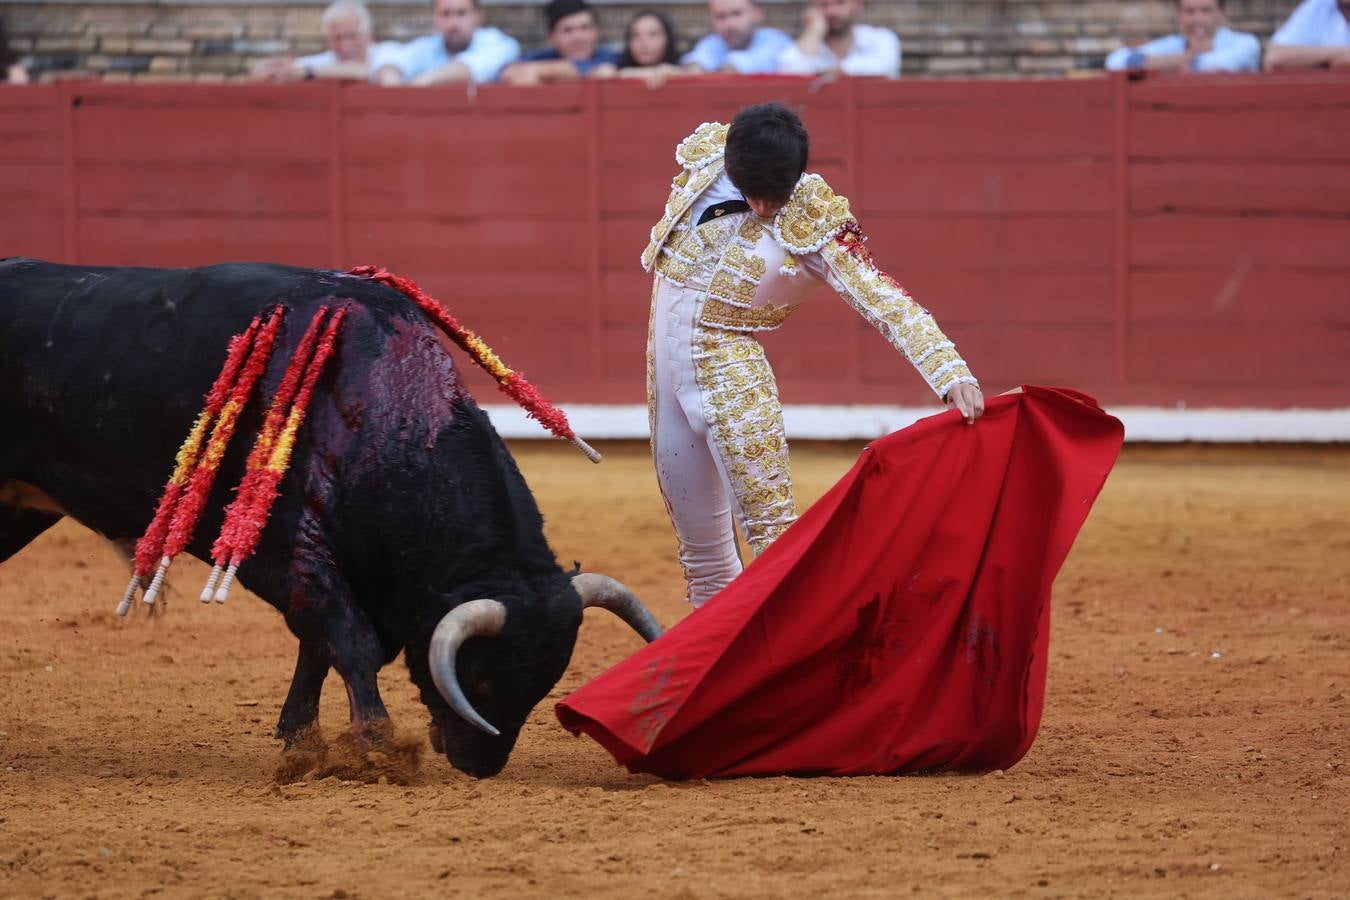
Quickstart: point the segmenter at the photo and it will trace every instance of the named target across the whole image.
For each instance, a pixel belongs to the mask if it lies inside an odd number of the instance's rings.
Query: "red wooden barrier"
[[[726,119],[745,103],[781,98],[801,108],[813,138],[811,165],[851,199],[879,260],[935,313],[991,391],[1025,381],[1073,385],[1115,404],[1343,407],[1350,397],[1350,78],[1322,74],[1278,78],[937,82],[687,81],[654,92],[633,83],[596,83],[541,89],[397,90],[327,84],[285,86],[133,86],[74,83],[0,91],[0,253],[99,264],[189,265],[232,259],[262,259],[335,268],[373,262],[416,278],[557,401],[641,403],[649,281],[636,262],[674,173],[673,145],[701,121]],[[920,382],[886,344],[838,300],[823,292],[767,341],[787,402],[915,404],[926,399]]]

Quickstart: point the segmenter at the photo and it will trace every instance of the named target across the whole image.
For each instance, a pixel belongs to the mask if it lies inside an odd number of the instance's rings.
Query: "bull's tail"
[[[375,266],[360,266],[349,271],[351,275],[366,277],[392,287],[409,298],[431,318],[433,322],[481,367],[495,379],[501,389],[526,411],[528,416],[535,419],[556,436],[572,443],[594,462],[600,462],[601,455],[574,433],[564,413],[548,401],[519,373],[507,367],[488,345],[471,330],[461,325],[452,314],[411,280]]]

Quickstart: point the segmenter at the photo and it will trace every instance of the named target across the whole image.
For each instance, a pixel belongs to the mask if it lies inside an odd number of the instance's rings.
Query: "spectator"
[[[703,72],[734,72],[742,74],[763,74],[776,72],[779,54],[791,43],[791,38],[779,30],[762,26],[763,11],[751,0],[709,0],[709,12],[713,33],[702,38],[681,62]]]
[[[8,40],[3,18],[0,18],[0,77],[0,83],[20,85],[29,83],[29,74],[25,66],[13,54],[9,47]]]
[[[897,77],[900,71],[901,47],[898,36],[889,29],[864,24],[858,21],[863,9],[863,0],[811,0],[803,14],[803,30],[795,43],[789,45],[779,57],[779,71],[791,74],[840,73],[855,76],[874,76]]]
[[[378,70],[378,81],[385,85],[409,84],[418,86],[447,83],[484,83],[496,80],[504,68],[521,55],[518,42],[498,29],[484,26],[484,14],[478,0],[433,0],[433,23],[437,33],[416,38],[405,45]]]
[[[327,51],[303,57],[281,56],[261,60],[252,68],[254,78],[280,82],[319,77],[369,79],[383,58],[400,46],[395,42],[387,42],[371,46],[372,26],[370,13],[361,0],[334,0],[322,13],[322,27],[328,47]]]
[[[1302,67],[1350,67],[1350,0],[1303,0],[1285,23],[1273,36],[1267,49],[1265,65],[1267,69]]]
[[[620,54],[600,46],[598,20],[594,9],[584,0],[552,0],[545,6],[549,47],[531,52],[507,68],[502,77],[505,83],[524,85],[569,81],[589,76],[610,76],[616,72]]]
[[[650,10],[635,13],[626,30],[625,46],[618,63],[619,76],[644,79],[651,88],[661,87],[667,78],[684,73],[685,69],[680,64],[680,54],[673,26],[665,14]]]
[[[1261,48],[1259,39],[1255,35],[1234,31],[1224,26],[1226,0],[1175,0],[1175,11],[1179,33],[1160,38],[1136,47],[1121,47],[1109,54],[1106,60],[1106,68],[1113,70],[1187,71],[1204,73],[1257,71],[1260,67]]]

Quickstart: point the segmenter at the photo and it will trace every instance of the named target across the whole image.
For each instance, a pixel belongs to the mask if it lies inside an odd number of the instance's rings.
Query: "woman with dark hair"
[[[17,57],[10,50],[3,18],[0,18],[0,84],[28,84],[30,75]]]
[[[667,78],[685,71],[679,64],[680,54],[677,37],[671,22],[665,14],[652,10],[643,10],[635,14],[628,24],[625,34],[625,42],[619,65],[619,76],[645,79],[652,88],[659,87]]]
[[[680,57],[673,27],[666,14],[652,10],[644,10],[635,14],[628,24],[625,35],[625,45],[620,61],[620,68],[644,68],[664,64],[677,65]]]

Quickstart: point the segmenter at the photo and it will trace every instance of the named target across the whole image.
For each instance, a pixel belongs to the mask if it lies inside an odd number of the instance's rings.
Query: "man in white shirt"
[[[322,27],[329,50],[297,58],[289,56],[273,57],[259,61],[253,68],[253,77],[278,82],[321,77],[366,80],[387,57],[401,46],[395,42],[372,43],[372,23],[369,11],[361,0],[335,0],[322,13]]]
[[[385,85],[409,84],[422,85],[463,82],[481,83],[494,81],[505,67],[520,56],[519,42],[497,29],[483,26],[484,14],[478,0],[433,0],[433,23],[437,33],[420,37],[408,43],[378,69],[378,82]]]
[[[1255,35],[1234,31],[1224,26],[1226,0],[1176,0],[1175,9],[1179,32],[1136,47],[1123,47],[1112,52],[1106,59],[1106,68],[1112,70],[1184,71],[1203,73],[1224,72],[1252,72],[1260,70],[1261,43]]]
[[[1350,67],[1350,0],[1303,0],[1286,22],[1272,37],[1266,53],[1266,69],[1305,67]]]
[[[803,13],[803,31],[796,41],[785,48],[779,57],[779,71],[786,74],[818,74],[838,72],[847,75],[897,77],[900,71],[901,49],[899,37],[888,29],[860,23],[864,0],[812,0]]]

